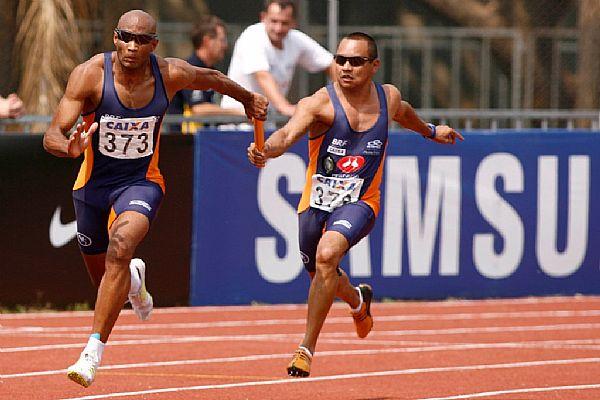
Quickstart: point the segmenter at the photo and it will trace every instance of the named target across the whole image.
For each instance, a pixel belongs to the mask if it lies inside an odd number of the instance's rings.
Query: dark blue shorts
[[[306,269],[310,272],[316,271],[316,253],[318,244],[322,236],[325,231],[335,231],[340,233],[348,240],[349,248],[353,246],[370,233],[373,227],[376,219],[373,211],[365,202],[359,201],[357,202],[344,205],[336,209],[332,213],[311,207],[299,214],[299,245],[302,259]]]
[[[141,182],[117,188],[103,189],[86,187],[73,192],[73,196],[77,225],[77,236],[79,247],[84,254],[92,255],[105,253],[108,247],[109,239],[108,232],[113,219],[111,219],[111,210],[115,217],[126,211],[136,211],[146,216],[151,224],[157,213],[163,197],[162,188],[153,182]]]

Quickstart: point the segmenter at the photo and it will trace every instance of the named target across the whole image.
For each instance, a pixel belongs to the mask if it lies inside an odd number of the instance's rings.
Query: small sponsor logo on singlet
[[[366,148],[369,149],[381,149],[383,144],[383,143],[381,140],[377,139],[378,140],[369,141],[367,144]]]
[[[365,162],[364,157],[360,156],[346,156],[337,161],[337,165],[338,169],[339,169],[345,173],[348,174],[354,173],[362,168]]]
[[[333,158],[329,155],[328,155],[322,160],[322,165],[326,175],[330,175],[333,171],[335,167],[335,162]]]
[[[339,148],[331,145],[327,147],[327,152],[330,153],[340,156],[345,156],[346,154],[346,149]]]

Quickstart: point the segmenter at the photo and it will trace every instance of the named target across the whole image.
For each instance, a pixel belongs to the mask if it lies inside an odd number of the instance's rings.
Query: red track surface
[[[441,399],[561,399],[600,400],[600,297],[554,297],[506,300],[429,302],[405,302],[374,304],[375,330],[364,340],[357,339],[345,306],[336,303],[328,318],[313,363],[311,377],[307,379],[287,379],[285,368],[303,333],[305,306],[271,306],[156,309],[150,321],[141,324],[130,311],[123,312],[104,352],[103,364],[92,387],[85,389],[66,379],[65,368],[76,360],[88,336],[92,313],[0,314],[0,399],[208,399],[330,399],[334,400]]]

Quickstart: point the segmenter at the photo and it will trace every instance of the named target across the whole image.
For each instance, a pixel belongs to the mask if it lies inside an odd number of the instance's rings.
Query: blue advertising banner
[[[381,210],[373,232],[352,249],[341,263],[354,283],[365,282],[373,286],[376,298],[414,299],[473,298],[560,294],[600,294],[600,229],[596,226],[600,220],[600,189],[600,135],[596,132],[536,131],[484,132],[465,132],[465,141],[453,146],[437,145],[413,133],[397,132],[390,134],[384,178],[382,184]],[[252,140],[251,133],[203,132],[195,137],[195,166],[191,293],[191,305],[305,302],[309,283],[298,251],[296,207],[305,182],[307,143],[303,139],[281,157],[269,161],[264,169],[256,169],[246,160],[246,148]]]

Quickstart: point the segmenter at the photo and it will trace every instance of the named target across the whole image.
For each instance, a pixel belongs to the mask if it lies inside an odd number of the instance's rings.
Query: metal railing
[[[438,108],[525,109],[546,107],[552,109],[570,108],[573,103],[573,89],[562,77],[572,75],[576,72],[579,30],[570,28],[543,28],[524,31],[514,28],[422,27],[339,25],[339,36],[355,31],[365,31],[377,39],[382,65],[376,77],[379,81],[395,84],[413,105],[420,108]],[[157,51],[164,56],[187,57],[192,50],[189,38],[191,24],[178,22],[162,22],[158,25],[161,43]],[[293,98],[302,98],[318,89],[325,81],[325,75],[312,76],[299,67],[291,92]],[[300,28],[323,45],[327,44],[328,26],[305,23]],[[101,40],[103,32],[101,24],[94,24],[88,43],[83,43],[84,49]],[[246,25],[228,24],[228,39],[232,48],[237,38]],[[225,59],[218,66],[225,71],[230,60]]]
[[[431,121],[437,124],[447,124],[457,129],[469,130],[476,129],[492,130],[511,129],[538,129],[542,130],[559,129],[573,130],[580,129],[600,132],[600,110],[550,110],[474,109],[420,109],[416,111],[420,117],[427,121]],[[51,120],[51,116],[26,115],[18,119],[0,119],[0,134],[39,134],[45,131]],[[194,122],[201,123],[205,128],[223,127],[224,124],[235,125],[249,122],[244,116],[215,116],[205,117],[195,116],[185,117],[181,115],[166,115],[163,121],[163,133],[174,133],[172,127],[187,122]],[[268,120],[278,126],[286,122],[287,118],[277,114],[269,115]],[[394,124],[392,128],[398,128],[398,124]]]

